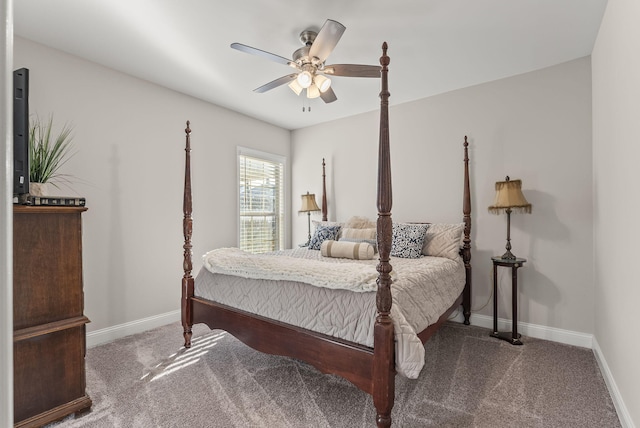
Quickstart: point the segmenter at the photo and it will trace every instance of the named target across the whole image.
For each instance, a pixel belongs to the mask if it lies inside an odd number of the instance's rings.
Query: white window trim
[[[284,238],[283,249],[287,247],[289,242],[289,220],[290,216],[289,211],[289,172],[287,158],[288,157],[241,146],[237,146],[236,157],[236,219],[237,223],[236,240],[236,247],[240,246],[241,225],[240,218],[240,185],[239,187],[240,155],[258,158],[274,162],[278,162],[283,164],[283,181],[284,193],[283,197],[284,211],[282,229],[283,227]]]

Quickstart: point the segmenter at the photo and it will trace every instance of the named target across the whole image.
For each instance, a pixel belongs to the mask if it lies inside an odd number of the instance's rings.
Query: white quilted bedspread
[[[349,259],[327,258],[321,256],[320,251],[302,248],[257,256],[258,261],[236,249],[214,250],[203,257],[204,265],[196,278],[195,295],[246,311],[318,332],[373,347],[373,327],[376,315],[375,284],[377,260],[354,261]],[[424,365],[424,346],[416,334],[436,321],[445,310],[450,307],[463,290],[465,279],[464,265],[461,259],[455,260],[437,257],[425,257],[418,259],[404,259],[392,257],[390,262],[393,268],[392,301],[391,315],[393,319],[396,339],[396,368],[399,374],[415,379]],[[345,277],[356,278],[355,286],[344,282]],[[293,265],[307,273],[294,272]],[[235,265],[228,258],[234,258],[241,264]],[[304,270],[306,263],[313,268]],[[272,268],[287,265],[286,269]],[[308,274],[315,270],[319,274]]]
[[[217,273],[255,279],[282,280],[297,281],[316,286],[337,289],[345,289],[357,292],[375,291],[377,287],[376,280],[379,273],[369,265],[354,263],[338,263],[327,270],[327,264],[321,260],[308,259],[295,257],[283,257],[273,254],[254,254],[243,251],[237,248],[220,248],[209,252],[203,256],[203,262],[207,269],[213,273]]]

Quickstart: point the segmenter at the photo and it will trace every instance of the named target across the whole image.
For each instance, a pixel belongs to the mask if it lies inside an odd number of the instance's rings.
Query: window
[[[239,218],[239,248],[253,253],[259,253],[277,250],[284,248],[284,211],[285,194],[284,189],[284,172],[285,158],[280,156],[238,147]]]

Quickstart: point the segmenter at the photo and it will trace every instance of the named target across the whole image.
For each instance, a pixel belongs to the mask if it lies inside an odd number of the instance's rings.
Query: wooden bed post
[[[192,233],[192,198],[191,179],[190,156],[191,147],[190,146],[190,122],[186,121],[185,135],[186,142],[185,149],[185,172],[183,202],[183,214],[184,212],[183,225],[184,242],[183,267],[184,273],[182,281],[181,318],[183,327],[184,345],[188,349],[191,345],[193,318],[192,303],[191,298],[194,294],[194,279],[192,275],[192,245],[191,241]]]
[[[471,265],[470,263],[471,259],[470,233],[471,229],[471,203],[469,177],[469,168],[468,145],[467,136],[464,136],[464,185],[463,208],[463,219],[465,224],[463,246],[462,252],[466,275],[466,281],[463,296],[463,304],[464,324],[470,325],[471,303],[471,288],[472,284]]]
[[[388,90],[388,66],[390,62],[387,52],[387,45],[385,41],[382,46],[383,53],[380,59],[381,69],[382,88],[380,93],[381,107],[378,166],[377,208],[378,206],[377,234],[379,257],[379,263],[376,268],[379,273],[376,300],[378,314],[374,326],[374,349],[372,381],[373,399],[377,412],[376,422],[379,428],[391,426],[391,412],[394,402],[395,384],[394,329],[390,313],[392,303],[391,290],[391,275],[392,267],[389,261],[392,239],[392,220],[391,216],[392,200],[392,193],[390,163],[389,134],[388,101],[390,94]]]
[[[323,185],[322,192],[323,190],[322,197],[322,221],[326,221],[328,220],[327,215],[327,207],[326,186],[325,161],[325,160],[323,157],[322,164],[322,181]]]

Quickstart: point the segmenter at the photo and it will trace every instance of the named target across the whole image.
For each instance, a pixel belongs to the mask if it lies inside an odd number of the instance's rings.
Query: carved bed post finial
[[[183,334],[185,342],[184,346],[188,348],[191,346],[192,328],[193,322],[191,297],[194,295],[194,279],[192,276],[192,245],[191,241],[192,233],[192,200],[191,179],[190,156],[191,149],[190,140],[190,122],[187,120],[185,132],[185,171],[183,201],[183,214],[184,212],[183,225],[184,242],[183,249],[183,266],[184,274],[182,280],[181,318],[183,327]]]
[[[326,221],[328,220],[327,215],[327,207],[326,186],[325,161],[325,160],[323,157],[322,164],[322,182],[323,186],[322,201],[322,221]]]
[[[469,168],[468,145],[467,136],[464,136],[464,187],[463,206],[464,236],[462,254],[465,267],[466,279],[465,288],[463,294],[463,306],[464,324],[469,325],[471,312],[471,288],[472,284],[471,265],[470,263],[471,259],[470,232],[471,234],[471,204],[469,172]]]
[[[391,297],[390,288],[391,280],[390,273],[392,269],[389,260],[392,237],[392,222],[391,218],[392,198],[392,189],[390,165],[389,130],[388,107],[388,99],[390,95],[388,88],[388,67],[390,60],[387,54],[387,43],[383,42],[383,55],[380,59],[382,87],[380,94],[381,101],[378,164],[377,202],[378,216],[377,231],[380,261],[378,266],[379,276],[377,306],[380,316],[388,316],[391,306]]]
[[[376,301],[378,313],[374,327],[373,399],[377,412],[376,421],[379,428],[391,426],[391,411],[393,406],[395,386],[394,329],[390,314],[392,302],[391,297],[391,275],[392,267],[389,261],[392,239],[392,220],[391,216],[392,200],[392,193],[390,163],[389,134],[388,99],[390,95],[388,88],[388,67],[390,60],[387,54],[387,44],[385,41],[382,46],[383,53],[380,59],[381,69],[381,88],[380,97],[381,101],[378,167],[377,208],[378,206],[377,234],[379,257],[379,263],[377,269],[379,273]]]

